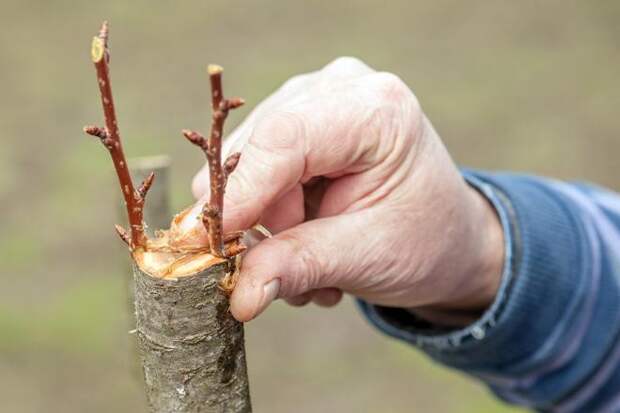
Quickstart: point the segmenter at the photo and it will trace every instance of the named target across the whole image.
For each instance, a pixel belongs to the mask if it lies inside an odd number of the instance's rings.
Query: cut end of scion
[[[105,52],[105,40],[98,36],[94,36],[92,41],[91,48],[91,57],[93,62],[96,63],[100,62],[104,58]]]
[[[214,64],[209,64],[207,68],[207,71],[210,76],[213,75],[221,74],[223,72],[223,68],[221,66]]]
[[[108,22],[104,21],[101,26],[98,35],[93,38],[91,46],[91,57],[93,62],[96,63],[100,62],[106,55],[107,50],[107,42],[109,33],[109,29]]]

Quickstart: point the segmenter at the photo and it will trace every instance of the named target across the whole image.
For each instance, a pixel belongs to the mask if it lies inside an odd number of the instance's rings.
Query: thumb
[[[256,317],[276,298],[288,298],[300,295],[312,290],[328,287],[336,287],[348,290],[355,290],[356,281],[365,273],[371,273],[375,271],[367,258],[370,254],[371,242],[364,234],[364,222],[368,223],[367,211],[342,216],[325,218],[309,221],[280,233],[272,238],[263,241],[249,251],[244,258],[238,283],[233,292],[230,303],[233,316],[240,321],[248,321]]]

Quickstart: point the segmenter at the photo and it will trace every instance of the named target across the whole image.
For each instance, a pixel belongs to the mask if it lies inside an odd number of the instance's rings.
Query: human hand
[[[294,77],[259,105],[225,142],[224,154],[239,151],[243,154],[236,170],[230,177],[225,195],[224,232],[247,229],[259,221],[276,235],[249,250],[244,258],[239,281],[231,297],[231,312],[239,321],[247,321],[258,315],[276,298],[282,298],[296,306],[312,301],[325,306],[337,304],[343,291],[373,303],[388,306],[425,309],[431,316],[433,311],[478,311],[490,304],[498,288],[503,258],[503,235],[495,210],[477,191],[466,184],[411,90],[396,75],[375,71],[355,58],[339,58],[319,71]],[[194,179],[193,192],[198,199],[208,197],[208,170],[205,166]],[[199,225],[198,221],[189,216],[187,225]]]

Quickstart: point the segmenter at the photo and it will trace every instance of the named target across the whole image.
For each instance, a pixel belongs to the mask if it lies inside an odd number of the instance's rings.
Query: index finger
[[[379,135],[373,133],[372,123],[376,122],[374,105],[356,94],[335,94],[332,98],[320,97],[289,109],[276,112],[258,121],[241,153],[241,160],[236,170],[230,177],[225,196],[224,230],[228,232],[247,228],[258,222],[264,211],[297,184],[306,182],[316,176],[338,176],[362,171],[371,166],[378,145]]]

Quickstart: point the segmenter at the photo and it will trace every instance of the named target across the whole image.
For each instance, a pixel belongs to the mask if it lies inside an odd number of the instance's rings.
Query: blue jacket
[[[359,300],[360,307],[370,322],[386,334],[414,345],[440,363],[463,371],[483,381],[500,397],[508,402],[547,412],[620,412],[620,195],[601,188],[579,183],[567,183],[523,175],[464,171],[465,179],[489,199],[499,214],[505,235],[505,260],[500,289],[494,302],[476,322],[460,330],[441,330],[402,310],[371,305]]]

